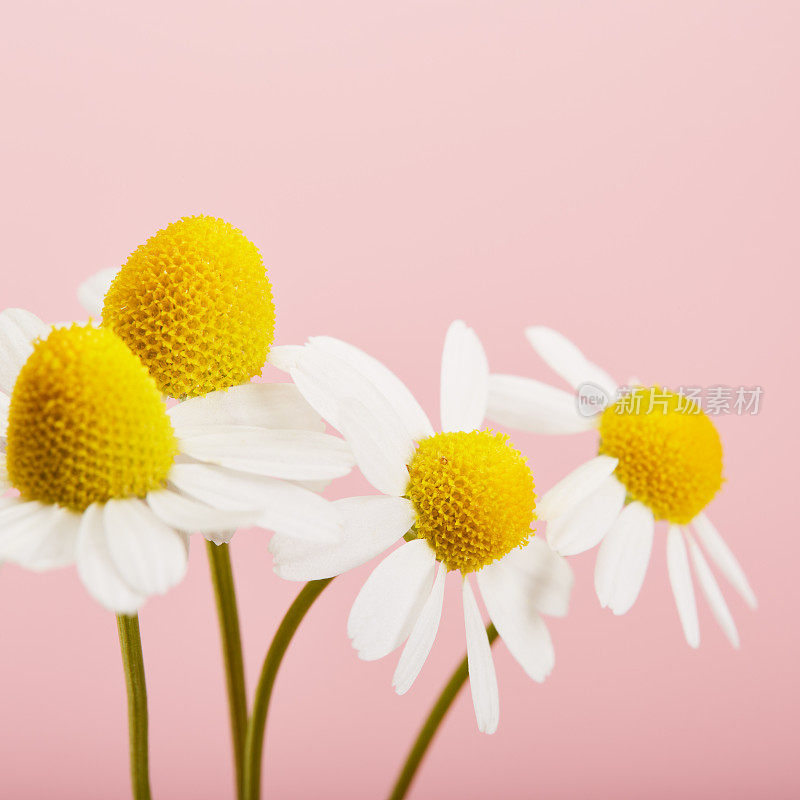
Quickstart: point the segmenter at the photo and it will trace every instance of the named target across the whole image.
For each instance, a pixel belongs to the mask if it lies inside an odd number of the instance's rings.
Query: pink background
[[[0,306],[25,306],[54,321],[80,314],[74,287],[90,272],[120,263],[147,235],[185,213],[213,213],[232,221],[259,245],[272,272],[283,344],[323,331],[359,343],[394,367],[433,412],[437,408],[440,349],[446,324],[459,315],[479,330],[495,370],[553,379],[522,339],[524,325],[557,325],[623,382],[630,375],[667,384],[761,384],[766,391],[761,415],[720,418],[729,480],[710,511],[747,570],[761,603],[755,614],[725,587],[743,642],[733,652],[701,602],[702,648],[693,653],[683,641],[666,577],[663,529],[639,602],[623,619],[600,610],[592,590],[593,553],[572,560],[578,578],[570,617],[552,623],[558,665],[546,685],[531,684],[501,644],[497,649],[502,725],[494,738],[477,734],[468,695],[461,696],[418,778],[413,798],[734,798],[798,796],[798,582],[796,373],[798,264],[798,5],[790,2],[509,2],[294,2],[172,4],[16,3],[5,10],[2,38],[2,278]],[[7,566],[0,577],[0,797],[125,798],[128,794],[124,689],[113,617],[88,599],[72,570],[39,576]],[[275,798],[377,798],[387,791],[422,717],[464,648],[459,598],[451,585],[440,636],[417,686],[401,699],[389,689],[395,661],[360,663],[345,638],[345,615],[368,569],[334,581],[301,630],[278,681],[265,772]],[[216,624],[202,541],[195,539],[187,581],[141,613],[151,701],[153,787],[159,798],[218,798],[231,795],[228,729]],[[234,549],[251,686],[272,633],[298,587],[273,576],[264,532],[240,533]],[[554,439],[517,435],[543,488],[595,451],[593,436]],[[337,494],[361,489],[356,479],[336,486]]]

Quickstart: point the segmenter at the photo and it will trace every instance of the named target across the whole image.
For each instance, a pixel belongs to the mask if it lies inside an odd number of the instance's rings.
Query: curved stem
[[[243,795],[244,775],[244,750],[248,716],[241,637],[234,583],[228,544],[217,545],[208,541],[207,546],[212,582],[214,587],[224,661],[236,777],[237,797],[241,799]]]
[[[245,765],[244,796],[245,800],[258,800],[260,793],[262,755],[267,715],[273,687],[282,659],[300,623],[308,610],[333,578],[309,581],[298,595],[286,613],[275,634],[266,656],[255,695],[252,715],[248,724],[245,748]]]
[[[146,686],[138,616],[117,615],[117,623],[127,691],[129,731],[130,763],[132,793],[134,800],[150,800],[151,796],[149,781],[148,746],[148,719]]]
[[[401,800],[405,797],[425,754],[441,723],[466,680],[468,676],[468,662],[466,656],[453,674],[449,681],[445,686],[423,725],[389,796],[389,800]],[[498,635],[494,625],[490,623],[487,627],[487,632],[490,644],[494,643]]]

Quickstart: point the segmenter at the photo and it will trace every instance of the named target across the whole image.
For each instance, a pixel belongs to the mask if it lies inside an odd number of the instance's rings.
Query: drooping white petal
[[[145,600],[144,596],[133,589],[124,581],[111,557],[108,547],[102,505],[93,503],[82,513],[77,545],[77,568],[79,576],[90,594],[105,607],[116,613],[134,614]]]
[[[579,413],[575,395],[528,378],[510,375],[492,374],[489,379],[487,418],[512,428],[539,434],[568,434],[582,432],[593,428],[596,422],[592,417],[584,416]]]
[[[282,578],[289,580],[312,580],[333,577],[366,563],[402,538],[413,525],[416,513],[412,503],[406,499],[382,495],[374,495],[363,497],[352,497],[336,501],[332,504],[341,512],[344,522],[341,539],[334,543],[321,543],[304,541],[277,534],[270,540],[269,549],[274,558],[275,572]]]
[[[541,683],[551,672],[555,662],[555,651],[547,628],[541,616],[531,601],[527,592],[529,583],[524,574],[505,566],[504,559],[485,567],[477,573],[477,580],[485,605],[498,632],[511,653],[529,677]]]
[[[96,273],[80,285],[77,292],[79,301],[82,306],[91,317],[99,318],[102,313],[105,297],[119,269],[109,267]]]
[[[700,640],[700,635],[697,609],[694,591],[686,548],[680,528],[676,525],[670,525],[667,538],[667,560],[668,574],[680,621],[688,644],[693,648],[698,648]]]
[[[514,581],[524,582],[524,592],[529,601],[540,613],[551,616],[564,617],[568,611],[571,591],[574,584],[574,574],[567,560],[552,550],[543,538],[534,537],[526,547],[514,549],[501,560],[502,569],[515,572]]]
[[[434,578],[435,554],[426,541],[417,539],[402,545],[387,556],[372,572],[356,598],[348,618],[347,629],[348,635],[360,658],[364,660],[376,660],[389,654],[406,640],[431,590]]]
[[[188,561],[188,549],[185,537],[159,519],[145,503],[137,499],[109,500],[105,505],[103,515],[109,553],[122,579],[136,591],[144,595],[162,594],[182,580],[186,572]]]
[[[341,438],[316,431],[292,430],[276,430],[238,425],[220,425],[186,430],[179,434],[179,445],[181,452],[197,460],[248,473],[292,480],[323,480],[344,476],[351,470],[355,462],[349,446]]]
[[[0,494],[11,487],[10,480],[7,471],[5,454],[4,453],[4,440],[0,439]]]
[[[274,429],[303,430],[323,432],[325,428],[323,421],[302,396],[297,387],[289,383],[247,383],[222,391],[216,391],[202,397],[190,398],[172,407],[168,412],[178,435],[185,429],[198,428],[210,425],[242,425]]]
[[[216,508],[167,489],[149,492],[145,501],[155,515],[170,527],[188,533],[200,533],[204,535],[223,534],[222,541],[230,540],[229,530],[257,525],[262,513],[259,509],[237,510]],[[214,542],[219,536],[209,536]]]
[[[344,361],[374,385],[401,419],[410,437],[415,441],[432,435],[434,431],[427,416],[411,392],[399,378],[378,360],[353,345],[332,337],[319,336],[310,338],[310,346],[323,353],[327,353]]]
[[[409,441],[413,438],[406,427],[400,412],[404,407],[401,401],[399,409],[392,404],[396,398],[388,396],[351,363],[310,342],[305,346],[296,364],[291,370],[292,378],[301,393],[314,409],[335,428],[340,429],[339,414],[343,401],[353,399],[361,403],[370,410],[372,416],[383,426],[399,427]]]
[[[342,401],[338,414],[340,430],[350,446],[360,470],[373,487],[386,494],[399,496],[405,492],[409,479],[407,467],[414,453],[414,444],[398,418],[394,420],[387,418],[381,420],[373,414],[368,407],[356,400]]]
[[[595,586],[597,595],[603,607],[608,607],[617,615],[624,614],[631,608],[639,594],[649,562],[654,534],[654,519],[651,511],[637,500],[624,507],[616,522],[605,536],[598,552],[595,571]]]
[[[291,371],[297,364],[302,355],[304,348],[302,345],[282,345],[280,346],[272,346],[267,357],[267,362],[276,368],[287,373]]]
[[[431,649],[437,633],[441,616],[447,570],[440,563],[433,587],[413,627],[403,650],[393,677],[393,685],[398,696],[404,694],[409,690],[424,664]]]
[[[548,522],[566,513],[598,489],[613,472],[618,463],[618,459],[608,456],[602,455],[593,458],[575,469],[543,495],[537,504],[537,517]]]
[[[563,556],[575,555],[594,547],[610,529],[622,510],[626,495],[625,487],[613,476],[605,479],[601,486],[567,513],[556,518],[547,524],[547,540],[551,547]]]
[[[480,732],[490,734],[496,732],[499,722],[499,695],[496,675],[489,640],[474,595],[466,577],[464,577],[462,589],[470,686],[474,709],[478,726]]]
[[[250,510],[255,507],[261,510],[258,525],[292,537],[317,541],[337,541],[342,527],[341,514],[334,505],[309,490],[285,481],[235,472],[222,468],[199,464],[175,464],[170,471],[169,480],[179,491],[216,508],[228,510]]]
[[[5,437],[7,429],[8,419],[8,415],[10,407],[10,397],[4,393],[0,391],[0,437]]]
[[[587,359],[577,346],[561,334],[551,328],[540,326],[526,328],[525,336],[534,349],[547,364],[569,384],[576,389],[583,384],[591,383],[599,387],[612,399],[615,395],[619,385],[605,371]]]
[[[481,428],[487,410],[489,372],[488,361],[483,347],[474,330],[459,319],[450,325],[446,335],[443,351],[441,373],[441,422],[443,431],[471,431]]]
[[[35,501],[25,501],[18,498],[7,498],[8,502],[0,508],[0,561],[5,560],[15,561],[15,554],[25,547],[27,539],[31,536],[35,536],[36,532],[49,524],[50,510],[52,506]]]
[[[704,557],[700,548],[694,540],[692,536],[687,533],[687,541],[690,555],[699,584],[715,618],[733,647],[738,649],[740,642],[737,629],[718,584],[712,573],[710,568]]]
[[[701,512],[692,522],[694,528],[700,541],[716,566],[752,609],[757,608],[757,599],[740,564],[718,531],[705,514]]]
[[[45,505],[40,513],[26,519],[27,524],[13,540],[5,540],[1,549],[0,558],[11,561],[35,572],[39,572],[69,565],[75,561],[78,529],[81,515],[54,505]]]
[[[11,395],[18,373],[33,350],[33,342],[36,338],[46,336],[49,329],[37,316],[23,309],[10,308],[0,312],[0,391]]]

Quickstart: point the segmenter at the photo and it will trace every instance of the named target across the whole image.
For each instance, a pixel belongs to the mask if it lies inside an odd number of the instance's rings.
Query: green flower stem
[[[424,723],[389,796],[389,800],[401,800],[405,797],[425,754],[441,723],[468,677],[468,663],[466,655],[444,688]],[[493,624],[488,624],[487,630],[490,646],[497,639],[498,633]]]
[[[128,708],[130,761],[132,792],[134,800],[150,800],[151,796],[149,780],[148,745],[148,719],[146,686],[138,616],[117,615],[117,622],[122,658],[126,681]]]
[[[308,610],[333,578],[309,581],[300,592],[286,613],[274,636],[266,656],[256,691],[252,714],[247,729],[245,752],[244,800],[258,800],[260,793],[262,756],[268,709],[275,680],[284,655],[298,627]]]
[[[210,569],[216,600],[225,670],[236,778],[237,797],[241,799],[243,795],[244,777],[244,750],[248,716],[242,647],[239,621],[229,546],[225,544],[218,545],[208,541],[207,546]]]

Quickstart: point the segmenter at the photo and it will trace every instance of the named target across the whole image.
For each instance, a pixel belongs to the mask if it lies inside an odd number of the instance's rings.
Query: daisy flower
[[[342,539],[333,545],[294,541],[277,534],[270,543],[278,575],[291,580],[329,578],[362,564],[401,541],[374,569],[356,598],[348,619],[348,635],[362,660],[380,659],[405,643],[392,681],[398,694],[408,691],[422,667],[437,635],[448,571],[460,573],[472,697],[479,729],[489,734],[497,729],[499,714],[498,688],[489,642],[470,580],[473,574],[492,621],[515,659],[532,679],[542,682],[554,666],[554,648],[542,615],[566,615],[573,577],[569,566],[542,541],[531,538],[536,505],[533,478],[525,458],[509,443],[505,435],[482,429],[488,390],[488,364],[477,335],[462,322],[454,322],[446,335],[441,372],[441,432],[435,432],[426,414],[403,383],[377,360],[347,343],[328,337],[314,337],[303,347],[277,350],[272,361],[288,369],[305,398],[350,443],[360,470],[380,495],[347,498],[336,502],[345,517]]]
[[[340,439],[313,430],[291,431],[234,424],[231,417],[242,413],[243,403],[221,413],[228,424],[208,424],[208,418],[220,419],[219,397],[207,404],[202,397],[168,410],[154,381],[140,361],[110,329],[76,325],[50,328],[28,311],[9,309],[0,314],[0,553],[0,558],[37,571],[76,563],[79,576],[92,597],[116,613],[134,613],[150,595],[163,593],[182,579],[187,567],[187,532],[200,532],[213,541],[224,541],[236,527],[258,525],[278,531],[285,537],[309,540],[335,540],[340,528],[339,514],[331,504],[291,481],[306,479],[329,479],[348,472],[353,458]],[[259,390],[271,396],[271,422],[311,428],[316,416],[307,405],[284,387],[264,387]],[[268,413],[258,410],[266,424]]]
[[[587,398],[615,399],[600,414],[583,415],[574,394],[521,376],[491,375],[487,416],[505,426],[538,433],[564,434],[596,429],[600,438],[598,455],[574,471],[544,497],[540,505],[548,519],[547,540],[562,555],[580,554],[601,542],[596,561],[595,589],[602,606],[622,615],[632,607],[640,591],[650,559],[656,520],[668,522],[666,545],[668,573],[683,631],[689,645],[696,648],[701,640],[690,563],[714,615],[733,647],[739,647],[738,633],[723,595],[706,559],[706,554],[751,608],[756,608],[756,598],[738,561],[704,512],[723,483],[723,450],[714,424],[698,405],[686,397],[657,387],[636,386],[626,395],[607,373],[588,360],[575,345],[549,327],[530,327],[525,333],[536,353],[575,390]]]

